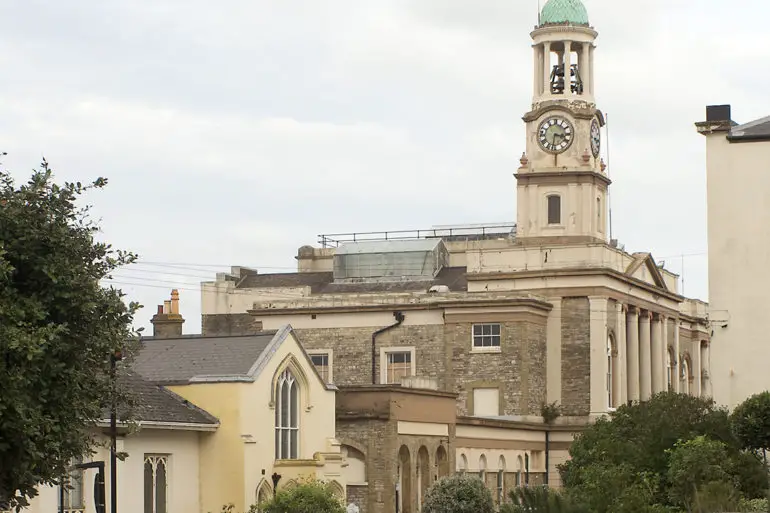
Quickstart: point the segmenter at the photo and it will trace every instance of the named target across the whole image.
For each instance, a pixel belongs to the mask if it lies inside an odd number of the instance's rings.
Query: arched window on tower
[[[275,432],[275,459],[298,459],[299,401],[299,384],[288,368],[281,373],[276,385]]]
[[[555,194],[547,196],[547,203],[548,225],[556,225],[561,224],[561,197]]]

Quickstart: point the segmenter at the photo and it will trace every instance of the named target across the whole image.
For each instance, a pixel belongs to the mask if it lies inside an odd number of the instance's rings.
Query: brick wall
[[[416,374],[420,377],[434,378],[440,389],[459,393],[458,414],[471,414],[466,405],[468,384],[480,381],[493,381],[502,388],[502,414],[539,414],[540,405],[545,399],[546,377],[546,338],[545,324],[520,321],[501,324],[501,353],[472,353],[471,348],[471,323],[439,325],[400,326],[377,337],[377,362],[376,381],[380,383],[380,348],[400,346],[415,347]],[[297,329],[296,333],[302,344],[309,350],[333,349],[333,381],[339,385],[371,384],[371,335],[378,327],[362,328],[337,328]]]
[[[590,414],[590,304],[588,297],[568,297],[562,299],[562,321],[561,325],[562,345],[562,411],[564,415],[575,416],[582,416]]]

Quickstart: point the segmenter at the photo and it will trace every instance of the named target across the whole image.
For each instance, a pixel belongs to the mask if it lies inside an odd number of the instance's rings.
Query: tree
[[[339,499],[334,494],[329,484],[315,480],[309,480],[299,484],[295,487],[285,490],[279,491],[274,498],[262,506],[263,513],[344,513],[344,509]]]
[[[699,490],[712,483],[724,483],[730,481],[729,469],[725,467],[729,462],[727,451],[724,444],[701,435],[693,439],[678,442],[673,449],[668,450],[670,461],[667,475],[670,485],[667,493],[673,504],[685,507],[687,511],[692,511],[695,498]]]
[[[770,392],[765,391],[758,394],[753,395],[735,408],[731,415],[731,421],[734,433],[745,449],[765,452],[770,449]]]
[[[421,513],[494,513],[493,497],[480,478],[463,475],[454,475],[443,478],[433,484],[426,494]]]
[[[629,511],[653,511],[657,508],[675,506],[669,492],[673,485],[669,475],[671,452],[675,445],[702,436],[722,444],[725,452],[725,469],[730,480],[749,498],[762,496],[761,470],[749,460],[754,457],[741,451],[741,445],[732,432],[727,411],[717,407],[712,400],[664,391],[645,402],[622,406],[605,418],[600,419],[581,434],[570,447],[571,459],[559,467],[567,495],[598,513]]]
[[[98,227],[88,219],[88,207],[79,207],[76,200],[87,191],[104,187],[107,181],[101,177],[88,186],[78,183],[55,184],[46,161],[25,184],[17,188],[9,173],[0,168],[0,382],[3,388],[0,396],[0,497],[14,505],[26,505],[41,484],[56,485],[73,458],[88,454],[94,443],[91,429],[103,416],[103,409],[114,401],[120,401],[110,378],[110,358],[116,351],[127,350],[125,342],[134,336],[131,325],[138,304],[124,304],[122,291],[101,287],[99,282],[120,266],[134,261],[136,255],[112,249],[110,245],[94,240]]]

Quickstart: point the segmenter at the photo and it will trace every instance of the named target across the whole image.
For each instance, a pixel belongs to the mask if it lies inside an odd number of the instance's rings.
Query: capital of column
[[[653,312],[652,315],[654,321],[664,322],[668,318],[665,314],[657,312]]]
[[[652,320],[653,314],[651,311],[644,309],[639,308],[639,317],[642,318]]]
[[[636,306],[628,304],[624,304],[623,307],[624,311],[628,314],[638,314],[639,310]]]

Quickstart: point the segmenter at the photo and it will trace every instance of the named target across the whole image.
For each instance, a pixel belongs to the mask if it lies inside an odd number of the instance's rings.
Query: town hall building
[[[629,401],[643,401],[666,389],[702,396],[710,393],[708,368],[709,334],[705,303],[684,297],[678,290],[678,276],[659,265],[649,252],[628,252],[608,234],[608,193],[611,183],[602,155],[603,114],[597,103],[598,84],[594,81],[597,31],[590,25],[586,9],[579,0],[548,0],[531,35],[533,42],[533,99],[523,117],[527,135],[516,178],[516,224],[321,236],[318,245],[299,247],[296,273],[264,274],[239,266],[202,285],[202,332],[210,336],[236,335],[291,325],[323,377],[338,386],[337,431],[339,441],[365,460],[365,480],[356,491],[362,512],[418,512],[428,469],[448,464],[452,471],[504,476],[520,457],[540,469],[540,481],[558,486],[557,465],[566,459],[570,437],[596,418]],[[437,406],[434,420],[391,420],[394,413],[429,411],[449,398],[454,407],[451,415]],[[559,407],[560,417],[552,420],[544,404]],[[551,434],[557,430],[571,433],[554,444]],[[493,490],[501,485],[494,477],[486,481]]]

